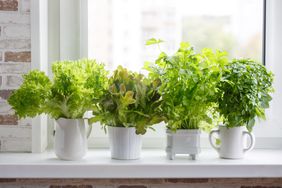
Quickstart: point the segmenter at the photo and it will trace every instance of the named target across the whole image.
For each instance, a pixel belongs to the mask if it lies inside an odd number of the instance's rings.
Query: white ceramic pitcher
[[[218,153],[221,158],[232,159],[238,159],[243,158],[245,153],[248,151],[252,150],[255,144],[255,138],[252,133],[250,133],[246,130],[244,126],[236,127],[232,128],[228,128],[225,126],[221,125],[218,130],[214,130],[210,132],[209,136],[209,140],[212,147],[217,150]],[[220,146],[218,146],[214,143],[212,138],[214,134],[218,134],[220,141],[221,141]],[[249,136],[250,140],[250,143],[248,147],[245,147],[245,142],[246,140],[244,139],[245,135]]]
[[[55,139],[54,143],[55,153],[59,159],[68,160],[77,160],[82,159],[85,155],[87,151],[87,138],[85,128],[86,130],[84,119],[69,119],[61,118],[57,120],[56,121],[56,126]]]

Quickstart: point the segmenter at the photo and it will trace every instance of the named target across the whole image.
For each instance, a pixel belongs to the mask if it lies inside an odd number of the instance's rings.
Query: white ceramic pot
[[[131,128],[118,127],[114,127],[108,126],[109,140],[110,144],[111,156],[113,159],[126,160],[139,159],[140,157],[141,150],[142,144],[142,140],[141,135],[138,135],[134,132],[137,130],[133,127]]]
[[[248,132],[244,126],[231,128],[227,128],[226,126],[219,126],[219,128],[220,129],[211,131],[209,135],[209,140],[212,147],[217,150],[218,153],[221,158],[232,159],[238,159],[243,158],[245,153],[248,151],[252,150],[255,144],[255,138],[252,134]],[[220,145],[218,146],[214,143],[212,138],[214,134],[217,134],[220,140]],[[244,147],[246,146],[246,142],[245,135],[250,137],[250,143],[248,147]]]
[[[84,119],[69,119],[61,118],[57,120],[56,121],[56,126],[55,139],[54,143],[55,153],[59,159],[68,160],[78,160],[82,159],[85,155],[87,151],[87,140],[86,136]]]
[[[186,129],[182,129],[175,132],[174,132],[170,130],[167,130],[167,145],[166,149],[167,157],[172,160],[174,159],[176,154],[189,154],[193,160],[195,160],[200,152],[201,151],[200,146],[200,139],[201,131],[196,129],[190,129],[192,130]]]

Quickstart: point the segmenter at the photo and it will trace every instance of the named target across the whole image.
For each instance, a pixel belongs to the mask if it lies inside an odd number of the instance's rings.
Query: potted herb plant
[[[255,123],[255,118],[260,118],[265,119],[265,109],[269,107],[269,103],[272,99],[270,93],[274,91],[272,86],[273,78],[273,74],[262,65],[252,60],[244,59],[239,60],[235,59],[226,66],[226,69],[223,74],[223,79],[219,85],[218,111],[223,118],[223,125],[220,125],[218,130],[215,130],[210,133],[210,143],[219,153],[220,157],[232,159],[243,158],[245,152],[252,149],[255,143],[255,139],[251,132]],[[212,136],[215,133],[219,134],[220,142],[220,147],[213,143]],[[243,135],[249,135],[251,142],[247,148],[244,148]]]
[[[87,144],[83,116],[86,111],[91,109],[93,105],[97,102],[102,95],[106,87],[107,79],[107,73],[104,69],[104,64],[97,64],[95,60],[88,60],[55,62],[52,66],[53,78],[52,82],[42,71],[34,70],[25,75],[23,84],[11,96],[8,101],[20,118],[29,117],[34,117],[41,114],[46,114],[55,119],[57,123],[56,128],[55,141],[54,145],[56,154],[60,159],[71,160],[81,159],[85,154],[87,150]]]
[[[136,73],[129,71],[123,67],[119,66],[114,72],[109,81],[109,88],[93,111],[94,117],[89,121],[94,122],[99,121],[108,130],[110,143],[111,157],[115,159],[136,159],[140,158],[141,145],[141,135],[145,134],[147,129],[160,122],[163,120],[159,108],[161,100],[158,90],[160,83],[157,79],[152,81],[146,78],[141,74]]]
[[[175,154],[190,154],[193,160],[196,158],[200,151],[200,137],[201,129],[208,129],[213,120],[215,103],[218,90],[217,88],[218,84],[221,80],[222,70],[228,61],[225,52],[216,51],[215,53],[210,49],[203,49],[201,53],[196,53],[189,43],[181,43],[180,47],[176,53],[169,57],[165,52],[161,52],[154,65],[150,64],[145,66],[152,78],[159,78],[161,82],[160,91],[163,100],[161,108],[166,120],[167,126],[167,144],[166,151],[169,159],[174,159]],[[147,44],[153,44],[161,42],[160,40],[151,39]]]

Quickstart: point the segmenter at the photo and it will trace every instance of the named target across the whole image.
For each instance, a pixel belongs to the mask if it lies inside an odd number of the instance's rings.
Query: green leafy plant
[[[170,129],[174,131],[178,129],[194,129],[205,128],[208,124],[212,124],[214,115],[218,90],[217,86],[221,79],[223,70],[228,61],[226,54],[227,53],[218,51],[214,52],[210,49],[203,49],[201,53],[197,54],[189,43],[182,42],[177,52],[171,56],[168,56],[165,52],[161,52],[158,58],[155,62],[155,64],[147,63],[144,68],[149,71],[149,76],[154,79],[160,79],[161,82],[160,91],[163,101],[161,106],[162,112],[166,119],[168,129]],[[202,123],[206,121],[206,125]]]
[[[20,118],[31,117],[41,114],[45,112],[45,108],[44,104],[46,99],[49,98],[50,93],[52,84],[48,77],[43,73],[45,72],[41,72],[37,70],[32,70],[34,71],[31,71],[27,74],[23,76],[24,80],[23,83],[19,89],[12,93],[8,100],[8,103],[12,106],[16,113]]]
[[[65,61],[55,62],[52,66],[52,70],[54,77],[52,82],[44,73],[37,70],[33,70],[24,76],[24,81],[20,88],[14,92],[8,100],[9,104],[12,106],[16,113],[20,118],[31,117],[44,113],[50,115],[53,119],[63,118],[74,119],[83,117],[85,111],[92,109],[93,107],[103,94],[107,87],[107,71],[105,71],[103,64],[99,64],[95,60],[91,60],[83,59],[85,60],[71,61]]]
[[[256,117],[264,119],[265,117],[265,109],[269,107],[269,103],[272,98],[269,94],[274,91],[272,87],[273,78],[273,74],[266,69],[265,66],[248,59],[235,60],[236,59],[226,66],[226,69],[223,75],[223,79],[220,83],[219,89],[221,90],[218,101],[218,109],[220,113],[223,117],[223,123],[228,127],[246,126],[249,131],[251,131],[255,123],[255,119]]]
[[[161,103],[161,97],[158,92],[160,85],[159,80],[151,80],[146,78],[141,74],[136,73],[129,71],[123,67],[119,66],[114,72],[112,76],[109,80],[109,88],[98,104],[98,107],[93,110],[94,117],[89,121],[94,122],[100,121],[103,126],[124,127],[136,127],[136,134],[145,134],[147,129],[148,128],[152,128],[151,126],[160,122],[163,121],[159,108]]]

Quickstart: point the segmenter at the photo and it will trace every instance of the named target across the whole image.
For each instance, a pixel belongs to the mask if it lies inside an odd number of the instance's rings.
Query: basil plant
[[[269,107],[269,104],[272,99],[270,93],[274,91],[272,86],[273,78],[273,74],[269,71],[261,64],[257,63],[252,60],[247,59],[243,59],[239,60],[235,59],[226,66],[226,69],[223,74],[223,79],[220,83],[219,87],[220,93],[218,100],[218,110],[220,114],[223,118],[223,122],[227,127],[231,127],[246,126],[249,131],[252,131],[253,126],[255,125],[255,121],[256,117],[260,118],[265,119],[265,109]]]

